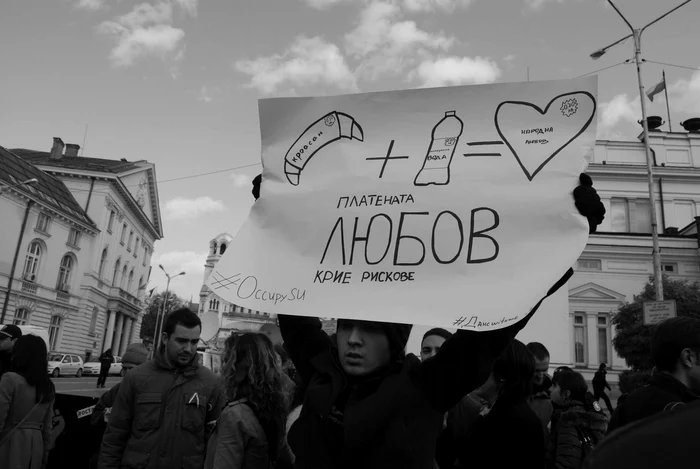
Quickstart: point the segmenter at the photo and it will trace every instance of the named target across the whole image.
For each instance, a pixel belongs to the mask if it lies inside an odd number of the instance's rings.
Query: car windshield
[[[58,354],[54,354],[49,357],[49,361],[60,361],[63,359],[63,355]]]
[[[98,363],[100,362],[99,358],[92,358],[86,363]]]

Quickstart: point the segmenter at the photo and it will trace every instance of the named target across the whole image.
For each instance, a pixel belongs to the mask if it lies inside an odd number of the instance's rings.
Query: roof
[[[58,159],[51,159],[50,152],[40,151],[25,149],[12,149],[11,151],[25,160],[35,165],[48,166],[77,170],[100,172],[105,173],[118,174],[135,169],[139,167],[136,163],[126,161],[84,157],[62,156]]]
[[[88,215],[78,203],[65,185],[58,178],[46,173],[0,145],[0,180],[8,185],[14,185],[35,177],[39,182],[31,185],[26,185],[16,188],[21,192],[32,195],[45,204],[58,211],[82,222],[93,228],[97,227]]]

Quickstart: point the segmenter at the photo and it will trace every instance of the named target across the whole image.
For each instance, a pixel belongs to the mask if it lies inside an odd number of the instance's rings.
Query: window
[[[69,255],[65,255],[62,259],[60,264],[59,271],[56,289],[62,291],[68,291],[69,287],[70,278],[73,267],[73,258]]]
[[[44,233],[48,233],[49,231],[50,223],[51,219],[48,215],[44,213],[40,213],[37,221],[36,230]]]
[[[585,315],[578,313],[574,315],[574,363],[578,365],[586,365],[586,358],[585,354],[586,350],[585,335]]]
[[[146,261],[148,254],[148,248],[145,244],[143,247],[144,253],[142,264],[144,266],[146,266]]]
[[[108,232],[112,233],[116,214],[114,210],[113,209],[110,213],[108,223],[107,231],[110,231]]]
[[[220,247],[220,252],[218,252],[222,255],[224,254],[227,248],[226,244],[224,244],[222,243]]]
[[[132,287],[134,275],[134,271],[133,268],[132,269],[129,273],[127,287],[126,289],[128,293],[132,294]]]
[[[613,232],[629,232],[628,223],[627,201],[624,199],[619,199],[613,198],[611,201],[611,223]]]
[[[35,281],[39,266],[42,254],[42,245],[37,241],[35,241],[30,244],[25,260],[25,263],[23,273],[23,279],[30,281]]]
[[[139,280],[138,287],[139,290],[145,289],[146,285],[143,282],[143,276],[141,276]]]
[[[609,345],[608,332],[608,318],[605,316],[598,316],[597,321],[597,330],[598,352],[598,357],[599,363],[609,363],[608,356]]]
[[[94,335],[95,333],[97,319],[99,312],[99,310],[97,306],[93,307],[90,325],[89,330],[89,334]]]
[[[602,270],[601,260],[589,259],[580,259],[577,264],[577,268],[581,270],[595,270],[599,271]]]
[[[121,264],[119,259],[118,259],[115,264],[113,274],[112,282],[112,286],[117,286],[117,278]]]
[[[662,271],[665,273],[677,273],[678,269],[677,264],[673,263],[664,263],[666,264],[662,264]]]
[[[100,262],[98,270],[98,278],[100,279],[103,277],[104,271],[107,261],[107,248],[104,248],[101,255]]]
[[[20,309],[16,310],[14,319],[12,324],[17,325],[27,325],[29,322],[29,310],[25,308],[18,308]]]
[[[642,199],[628,200],[614,197],[611,201],[611,228],[613,232],[651,233],[651,216],[649,199]]]
[[[58,349],[58,345],[61,325],[62,323],[62,318],[59,316],[52,316],[50,323],[49,330],[49,344],[50,350],[54,350]]]
[[[635,207],[635,217],[634,215],[635,224],[634,231],[638,233],[652,233],[651,222],[651,213],[649,199],[638,199],[634,201]]]
[[[79,247],[79,245],[81,234],[77,229],[72,228],[70,231],[68,240],[67,244],[68,244],[75,247]]]
[[[140,240],[139,236],[138,238],[137,236],[134,247],[134,252],[133,254],[136,259],[138,256],[138,252]]]
[[[122,229],[122,231],[120,239],[120,242],[123,246],[124,244],[126,239],[126,235],[128,227],[126,223],[124,223]]]
[[[214,311],[218,311],[219,309],[219,301],[215,299],[211,299],[209,303],[209,310]]]
[[[124,289],[124,284],[127,278],[127,270],[128,266],[126,265],[124,265],[122,272],[120,283],[120,288]]]
[[[134,232],[132,231],[131,230],[128,238],[127,249],[129,251],[131,251],[133,238]]]

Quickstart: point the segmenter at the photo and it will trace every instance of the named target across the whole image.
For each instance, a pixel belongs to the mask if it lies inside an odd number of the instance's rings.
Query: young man
[[[122,467],[136,467],[144,469],[157,469],[171,467],[199,469],[203,468],[208,429],[218,418],[225,401],[218,377],[205,367],[198,365],[198,355],[196,349],[201,334],[201,322],[198,316],[187,308],[181,308],[169,314],[165,320],[159,348],[154,359],[130,371],[121,383],[110,415],[99,458],[99,469],[118,469]]]
[[[322,329],[320,319],[282,315],[278,317],[283,338],[298,372],[308,387],[301,413],[290,429],[287,440],[296,458],[296,469],[346,468],[385,469],[434,468],[435,441],[442,428],[445,413],[471,391],[485,383],[490,375],[494,361],[529,320],[540,305],[541,300],[522,321],[503,329],[483,332],[460,330],[444,343],[436,355],[422,363],[413,354],[405,356],[404,351],[412,326],[407,325],[339,319],[336,342],[332,342]],[[591,233],[603,221],[605,210],[587,175],[581,174],[581,185],[574,190],[576,207],[588,220]],[[558,290],[574,273],[570,270],[549,290],[548,296]],[[258,198],[260,191],[261,178],[257,176],[253,182],[253,195]]]
[[[658,413],[698,400],[700,396],[700,319],[685,317],[678,317],[669,319],[657,325],[651,340],[651,356],[656,369],[648,384],[633,391],[615,410],[608,426],[608,432]]]
[[[606,371],[607,366],[605,363],[601,363],[597,372],[596,372],[592,381],[593,391],[594,389],[594,397],[597,402],[601,397],[604,401],[611,415],[612,415],[614,411],[609,396],[606,394],[605,389],[612,390],[606,379],[607,369]]]
[[[550,355],[547,348],[542,344],[538,342],[531,342],[526,346],[535,359],[535,373],[532,380],[533,387],[533,391],[530,403],[531,407],[542,423],[543,427],[547,428],[551,420],[553,412],[553,407],[550,396],[550,389],[552,385],[552,381],[548,373],[550,359]]]
[[[111,348],[109,348],[101,354],[99,358],[100,364],[100,371],[97,382],[96,387],[99,388],[104,388],[106,381],[108,377],[109,371],[114,360]]]
[[[453,335],[450,332],[442,328],[433,328],[426,332],[423,337],[421,344],[420,358],[422,362],[437,354],[443,343]]]
[[[0,377],[10,369],[13,348],[15,343],[22,335],[21,329],[15,325],[5,325],[0,331]]]

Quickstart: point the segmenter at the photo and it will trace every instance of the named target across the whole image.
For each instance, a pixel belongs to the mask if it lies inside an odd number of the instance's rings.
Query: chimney
[[[63,156],[64,144],[61,138],[57,137],[53,137],[53,145],[50,154],[50,159],[59,159]]]
[[[80,149],[80,145],[76,144],[66,144],[66,147],[64,156],[71,157],[77,157]]]

